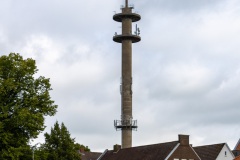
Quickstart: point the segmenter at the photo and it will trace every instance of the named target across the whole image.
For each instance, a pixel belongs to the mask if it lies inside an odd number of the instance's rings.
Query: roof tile
[[[222,143],[220,144],[209,145],[201,146],[193,147],[197,154],[200,156],[201,160],[216,160],[217,157],[225,144],[226,143]]]
[[[174,141],[172,142],[164,143],[149,145],[136,147],[120,149],[118,152],[111,151],[113,150],[106,152],[106,154],[100,159],[103,160],[141,160],[156,160],[156,159],[160,160],[164,160],[170,153],[178,143],[178,141]]]
[[[102,153],[94,152],[85,152],[81,154],[81,160],[97,160],[97,159],[101,154]]]

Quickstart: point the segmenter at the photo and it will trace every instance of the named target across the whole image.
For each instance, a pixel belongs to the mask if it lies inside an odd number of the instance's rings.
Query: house
[[[81,160],[97,160],[98,158],[101,154],[102,153],[96,152],[85,152],[85,153],[81,155]]]
[[[232,150],[233,154],[237,157],[233,160],[240,160],[240,138],[236,145],[233,151]]]
[[[189,136],[187,135],[181,135],[177,136],[179,137],[178,141],[169,142],[150,145],[127,148],[122,149],[119,147],[114,146],[115,150],[107,150],[97,159],[100,160],[200,160],[200,158],[189,143]]]
[[[82,160],[97,160],[98,158],[102,153],[98,152],[89,152],[81,150],[80,149],[81,159]]]
[[[235,156],[233,154],[229,147],[226,143],[222,143],[220,144],[206,145],[202,146],[194,147],[193,148],[202,160],[233,160]]]
[[[240,154],[239,156],[235,157],[235,159],[233,160],[240,160]]]
[[[189,142],[189,135],[178,135],[178,141],[174,141],[170,142],[155,144],[121,149],[121,145],[115,145],[113,150],[107,150],[103,153],[101,155],[97,160],[240,160],[240,154],[236,159],[234,155],[227,144],[228,143],[224,143],[209,145],[199,146],[193,147]],[[240,153],[240,139],[235,148],[236,153]]]

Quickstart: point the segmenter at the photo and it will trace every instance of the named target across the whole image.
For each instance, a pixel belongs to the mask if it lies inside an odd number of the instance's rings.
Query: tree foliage
[[[46,155],[44,155],[47,160],[80,160],[80,155],[77,150],[76,148],[75,139],[71,138],[69,131],[67,129],[63,123],[60,126],[57,121],[52,129],[51,127],[51,134],[45,133],[45,144],[43,145],[44,149],[43,149],[45,154]]]
[[[44,116],[51,116],[55,114],[57,107],[51,99],[49,92],[51,90],[51,86],[48,79],[42,76],[35,78],[38,70],[34,60],[30,58],[24,59],[19,54],[11,53],[7,56],[1,56],[0,59],[0,159],[20,159],[29,146],[27,145],[30,139],[36,138],[39,133],[44,130]]]
[[[75,150],[81,151],[79,150],[86,152],[90,152],[91,150],[87,147],[89,146],[85,146],[81,144],[77,143],[75,143]]]

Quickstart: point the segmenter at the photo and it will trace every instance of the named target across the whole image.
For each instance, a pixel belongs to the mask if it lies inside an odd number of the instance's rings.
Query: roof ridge
[[[88,151],[84,153],[98,153],[102,154],[102,152],[94,152]]]
[[[140,146],[136,146],[127,148],[123,148],[120,150],[125,150],[130,149],[142,147],[147,147],[157,145],[163,144],[174,143],[175,142],[176,143],[180,143],[177,141],[169,141],[171,142],[167,142],[152,144],[144,145]]]
[[[203,147],[209,146],[220,145],[225,145],[227,143],[220,143],[216,144],[211,144],[199,146],[195,146],[192,148]]]

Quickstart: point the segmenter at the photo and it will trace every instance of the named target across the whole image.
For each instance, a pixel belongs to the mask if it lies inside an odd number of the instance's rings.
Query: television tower
[[[137,120],[133,120],[132,111],[132,43],[135,43],[140,41],[141,40],[139,27],[138,29],[137,25],[136,24],[136,29],[134,33],[132,33],[132,22],[136,22],[140,20],[141,18],[140,14],[132,13],[133,6],[128,5],[128,0],[125,0],[125,6],[121,6],[122,13],[118,13],[113,16],[113,20],[117,21],[122,23],[122,34],[117,34],[115,31],[115,35],[113,37],[113,41],[117,42],[118,43],[122,43],[122,68],[121,75],[122,73],[120,89],[121,97],[121,120],[114,120],[114,125],[116,129],[117,130],[121,130],[122,132],[122,148],[127,148],[132,147],[132,130],[136,130],[137,128]]]

